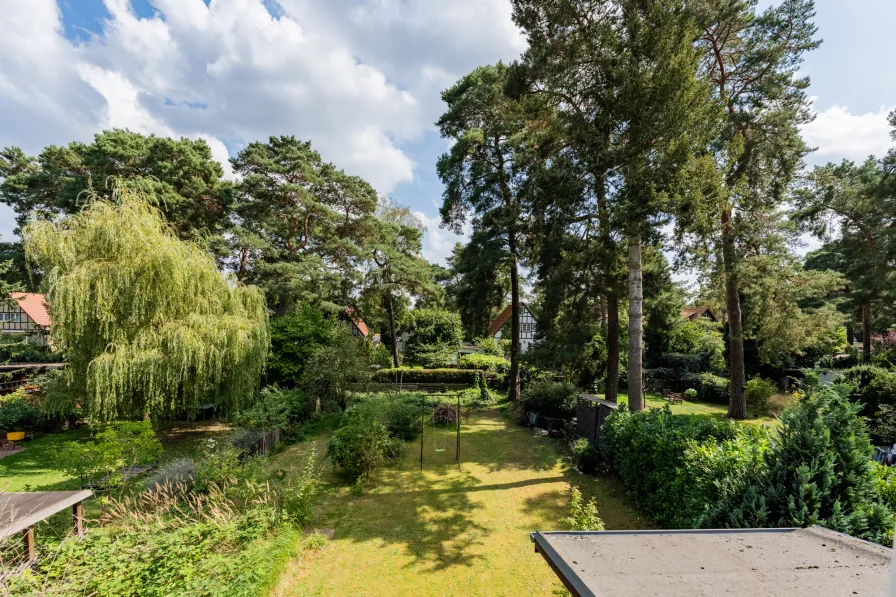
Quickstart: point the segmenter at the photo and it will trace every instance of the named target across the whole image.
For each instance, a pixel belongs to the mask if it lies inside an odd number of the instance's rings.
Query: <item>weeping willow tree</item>
[[[55,222],[35,220],[22,231],[27,256],[47,272],[49,308],[52,320],[51,339],[68,359],[67,380],[72,396],[83,401],[91,418],[102,421],[148,414],[161,418],[192,412],[201,404],[211,402],[228,411],[242,408],[252,398],[264,367],[269,345],[267,311],[262,293],[255,287],[241,285],[219,272],[211,256],[195,244],[179,240],[156,209],[145,198],[120,185],[111,201],[93,197],[80,213]]]

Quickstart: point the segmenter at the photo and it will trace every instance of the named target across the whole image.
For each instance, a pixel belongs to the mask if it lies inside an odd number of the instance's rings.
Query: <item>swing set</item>
[[[450,432],[447,426],[444,433],[438,433],[438,427],[440,423],[438,420],[439,406],[443,404],[436,401],[432,406],[432,412],[429,417],[432,425],[433,445],[434,452],[438,453],[442,453],[446,452]],[[458,394],[456,410],[454,410],[455,436],[455,460],[460,468],[460,439],[461,413],[460,394]],[[420,422],[421,426],[420,461],[420,470],[423,470],[425,437],[424,439],[424,433],[426,425],[427,411],[427,401],[425,397],[421,399],[421,417]],[[450,396],[447,394],[434,394],[431,396]]]

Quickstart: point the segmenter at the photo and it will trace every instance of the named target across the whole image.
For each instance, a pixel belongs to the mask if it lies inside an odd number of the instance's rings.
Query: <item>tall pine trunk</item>
[[[520,312],[519,279],[516,239],[515,233],[512,229],[508,235],[508,246],[510,254],[511,302],[512,313],[511,318],[511,361],[509,375],[509,400],[514,401],[519,400],[520,394]]]
[[[743,340],[742,317],[739,293],[739,281],[737,269],[737,258],[731,209],[724,210],[721,217],[722,233],[722,251],[725,274],[726,298],[726,306],[728,321],[728,331],[730,379],[730,401],[727,417],[734,419],[745,419],[747,415],[746,411],[744,345]]]
[[[619,324],[618,297],[615,290],[607,293],[607,369],[605,387],[605,399],[611,402],[617,402],[617,398],[619,381],[619,358],[620,354],[619,333]]]
[[[871,359],[871,319],[870,304],[866,302],[861,305],[862,321],[862,326],[863,358],[863,362],[868,363]]]
[[[641,237],[639,232],[631,233],[628,239],[628,261],[629,277],[628,288],[629,310],[628,379],[628,406],[633,411],[638,411],[644,409],[643,396],[643,293],[641,243]]]
[[[387,305],[389,314],[390,332],[392,340],[392,354],[394,366],[396,368],[400,367],[398,348],[398,338],[396,334],[395,318],[391,290],[387,295]]]

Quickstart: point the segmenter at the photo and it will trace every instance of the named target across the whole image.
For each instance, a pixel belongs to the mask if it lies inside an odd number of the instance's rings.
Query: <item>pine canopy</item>
[[[100,421],[149,414],[156,418],[191,413],[202,403],[213,402],[224,411],[242,407],[254,394],[267,358],[269,339],[265,301],[258,288],[238,284],[218,271],[213,258],[198,246],[178,239],[157,209],[138,194],[120,185],[111,201],[93,197],[80,213],[55,222],[35,221],[23,230],[26,254],[47,273],[49,307],[52,319],[51,339],[69,361],[68,378],[74,397],[84,400],[89,416]]]

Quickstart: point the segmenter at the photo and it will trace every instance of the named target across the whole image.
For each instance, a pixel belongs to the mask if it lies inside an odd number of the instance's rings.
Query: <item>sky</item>
[[[460,237],[438,226],[442,189],[434,164],[448,146],[434,125],[443,108],[439,92],[479,65],[516,59],[525,48],[525,39],[511,20],[510,0],[0,0],[0,147],[14,145],[35,156],[46,145],[90,140],[95,133],[115,126],[144,133],[205,139],[230,176],[227,160],[250,142],[281,134],[309,140],[322,156],[347,172],[364,177],[380,192],[412,208],[425,225],[424,257],[442,264]],[[888,63],[896,53],[896,38],[890,30],[896,19],[896,3],[891,0],[816,0],[821,48],[808,55],[802,69],[812,80],[810,91],[818,117],[802,131],[809,144],[819,149],[807,160],[812,164],[882,155],[890,145],[886,115],[896,104],[896,72]],[[0,237],[12,239],[13,213],[0,204]]]

